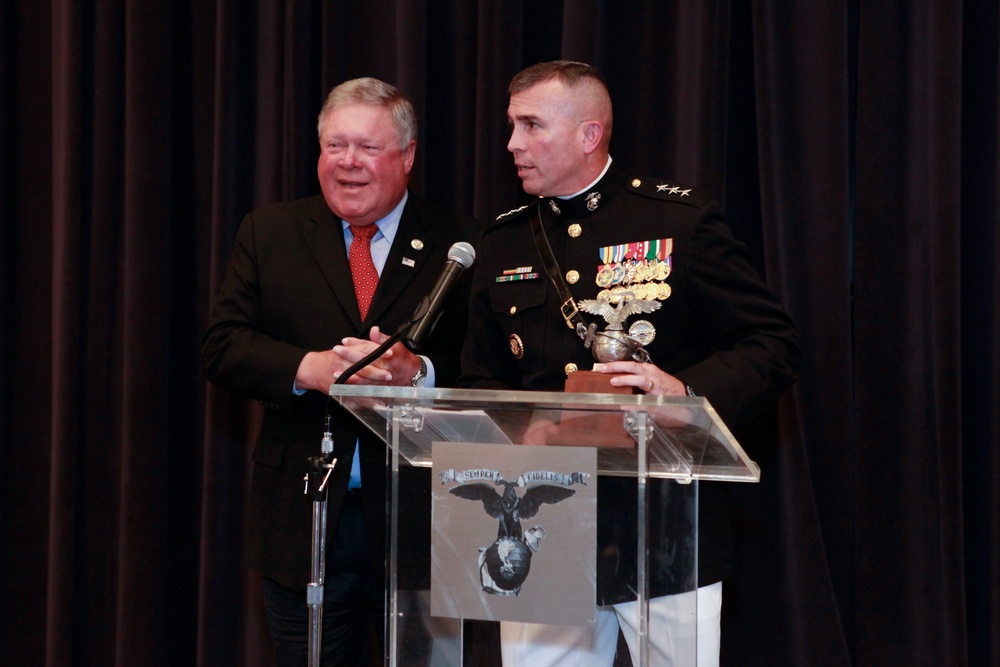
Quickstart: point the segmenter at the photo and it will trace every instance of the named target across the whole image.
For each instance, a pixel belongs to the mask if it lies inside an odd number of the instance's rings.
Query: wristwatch
[[[425,358],[422,356],[418,356],[419,364],[418,370],[412,378],[410,383],[412,387],[423,387],[427,378],[427,366]]]

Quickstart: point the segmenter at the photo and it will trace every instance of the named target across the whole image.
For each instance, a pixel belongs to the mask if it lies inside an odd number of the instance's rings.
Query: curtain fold
[[[79,137],[91,130],[73,110],[82,105],[81,62],[72,55],[81,52],[82,10],[72,1],[51,7],[51,80],[52,92],[51,201],[46,217],[50,220],[52,245],[50,325],[51,339],[51,394],[43,404],[49,404],[51,432],[48,448],[50,467],[47,483],[50,505],[48,515],[48,564],[45,581],[45,656],[47,664],[71,664],[75,611],[91,606],[86,589],[73,585],[81,574],[90,575],[82,568],[87,562],[87,534],[76,529],[88,523],[87,507],[79,501],[79,491],[86,482],[89,460],[82,425],[84,414],[79,388],[91,378],[80,363],[86,356],[85,304],[89,296],[85,247],[90,242],[86,229],[81,223],[82,178],[86,162]]]
[[[961,431],[960,296],[961,91],[962,22],[952,3],[929,0],[896,7],[862,3],[859,18],[855,314],[858,504],[865,512],[855,536],[857,559],[857,659],[864,664],[892,661],[961,664],[966,659],[964,584],[960,549],[962,534]],[[875,621],[891,613],[900,621],[886,628]],[[881,589],[880,596],[863,593]]]
[[[271,665],[257,576],[243,566],[242,546],[252,447],[261,414],[257,404],[205,384],[198,345],[241,218],[256,206],[316,193],[316,115],[330,87],[367,74],[396,83],[415,103],[421,128],[412,188],[420,196],[489,221],[526,201],[507,152],[506,85],[521,67],[554,58],[586,60],[603,71],[616,104],[611,154],[631,171],[707,189],[725,205],[731,227],[799,326],[805,355],[804,375],[775,411],[738,436],[763,471],[761,484],[731,488],[739,548],[738,573],[725,585],[724,664],[910,664],[993,665],[1000,659],[1000,426],[1000,238],[997,110],[1000,106],[1000,2],[890,3],[854,0],[807,8],[772,1],[552,2],[301,0],[3,1],[0,8],[0,442],[0,661],[12,665]],[[492,631],[476,628],[485,647],[469,657],[488,665],[496,653]]]
[[[1000,136],[998,132],[1000,40],[1000,10],[994,2],[969,6],[963,14],[962,121],[962,152],[963,158],[961,264],[962,303],[961,334],[962,383],[961,387],[963,460],[963,538],[961,545],[964,561],[968,654],[977,657],[1000,656],[1000,634],[996,629],[1000,611],[1000,573],[995,565],[1000,548],[1000,493],[997,483],[1000,473],[998,406],[1000,402],[1000,310],[995,306],[1000,300],[1000,216],[998,210]]]
[[[747,600],[766,596],[767,589],[780,589],[782,602],[771,610],[774,634],[787,627],[787,641],[776,647],[773,634],[761,635],[757,623],[742,617],[734,621],[743,643],[756,643],[760,664],[850,664],[852,573],[851,532],[858,516],[851,492],[854,482],[852,395],[850,180],[849,125],[850,120],[848,10],[840,5],[779,7],[761,3],[747,16],[752,26],[753,98],[756,123],[749,139],[756,139],[755,196],[759,197],[758,232],[743,220],[732,221],[736,233],[759,245],[767,282],[783,299],[797,324],[804,352],[803,377],[779,407],[779,448],[764,463],[760,493],[749,492],[739,511],[758,510],[754,521],[772,541],[769,549],[755,552],[756,562],[741,556],[742,570],[754,573],[756,586],[746,591]],[[743,184],[731,194],[733,199],[748,189]],[[753,202],[740,203],[737,210],[747,210]],[[808,608],[808,621],[797,612]],[[810,36],[806,39],[788,39],[793,35]],[[776,554],[781,560],[767,567]]]

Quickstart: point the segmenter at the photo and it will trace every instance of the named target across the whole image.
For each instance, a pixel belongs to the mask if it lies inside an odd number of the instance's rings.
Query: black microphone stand
[[[312,533],[311,556],[311,580],[307,587],[307,604],[309,608],[308,649],[308,667],[320,667],[324,590],[328,492],[328,484],[338,460],[333,457],[333,449],[331,404],[332,399],[328,394],[324,433],[321,444],[321,456],[309,458],[310,472],[305,476],[306,486],[305,493],[309,495],[309,488],[313,489]],[[423,318],[429,310],[429,299],[424,297],[412,317],[391,336],[370,353],[344,371],[332,384],[343,384],[356,373],[379,357],[405,336],[411,326]],[[407,347],[414,351],[417,346],[406,340]]]

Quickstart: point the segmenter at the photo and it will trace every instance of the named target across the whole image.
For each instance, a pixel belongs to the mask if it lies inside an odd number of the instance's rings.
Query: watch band
[[[426,361],[423,356],[418,356],[419,363],[419,367],[417,371],[411,379],[410,386],[417,387],[423,386],[426,380],[428,371]]]

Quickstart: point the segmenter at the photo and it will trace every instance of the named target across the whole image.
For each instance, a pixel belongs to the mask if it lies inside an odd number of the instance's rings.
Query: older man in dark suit
[[[416,150],[416,122],[412,106],[393,86],[368,78],[344,83],[332,90],[319,116],[320,154],[317,171],[323,195],[270,206],[250,213],[240,226],[227,276],[217,296],[203,343],[204,369],[210,381],[260,401],[266,409],[254,452],[248,554],[250,565],[262,573],[265,607],[280,664],[306,664],[308,613],[305,590],[310,579],[311,505],[302,488],[310,457],[320,455],[329,387],[340,374],[406,323],[436,282],[453,242],[473,240],[478,233],[473,220],[440,210],[414,196],[406,189]],[[363,665],[372,626],[381,637],[384,608],[385,448],[344,411],[333,408],[334,455],[338,461],[330,482],[327,563],[324,597],[323,664]],[[422,344],[419,357],[397,342],[386,355],[351,378],[348,382],[388,385],[449,385],[457,381],[459,351],[466,329],[468,287],[463,283],[452,295],[437,328]]]

